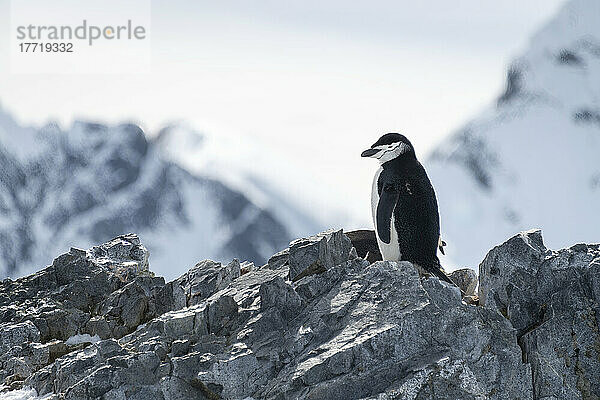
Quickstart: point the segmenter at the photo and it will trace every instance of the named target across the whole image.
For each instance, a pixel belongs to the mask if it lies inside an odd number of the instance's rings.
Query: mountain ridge
[[[133,230],[140,233],[150,248],[158,270],[167,276],[175,276],[179,271],[171,270],[173,264],[190,265],[199,258],[208,257],[220,260],[236,256],[262,265],[268,255],[285,246],[291,236],[287,227],[268,210],[254,204],[245,195],[212,178],[192,174],[177,164],[166,159],[137,125],[123,124],[112,126],[88,122],[76,122],[66,131],[52,123],[40,129],[22,128],[6,113],[0,112],[0,163],[4,171],[0,184],[0,276],[23,274],[51,260],[49,255],[66,250],[73,245],[84,247]]]
[[[597,121],[600,107],[600,26],[597,22],[600,11],[599,3],[587,0],[575,0],[567,3],[558,14],[533,36],[526,51],[508,67],[505,89],[494,104],[438,145],[432,152],[425,163],[439,198],[442,234],[449,244],[449,256],[454,264],[473,266],[490,245],[498,243],[511,232],[535,226],[545,229],[547,242],[557,247],[580,241],[596,241],[600,234],[600,220],[595,208],[600,202],[600,164],[597,156],[600,152],[600,125]]]

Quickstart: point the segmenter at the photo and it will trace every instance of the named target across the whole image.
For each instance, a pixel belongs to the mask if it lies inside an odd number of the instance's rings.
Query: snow
[[[117,234],[136,232],[151,251],[151,270],[170,279],[175,278],[199,261],[207,258],[228,263],[233,257],[243,259],[246,255],[233,251],[232,239],[252,242],[257,253],[249,256],[267,258],[284,247],[288,234],[281,238],[257,230],[274,216],[277,230],[287,233],[283,222],[262,207],[267,201],[251,191],[239,193],[220,183],[227,180],[215,176],[212,182],[210,172],[190,174],[183,164],[181,169],[166,160],[158,146],[146,142],[140,129],[131,125],[106,126],[99,124],[79,122],[64,130],[57,126],[49,126],[37,132],[40,141],[36,146],[43,150],[26,160],[12,160],[14,150],[3,141],[2,131],[19,136],[20,129],[9,116],[0,112],[0,157],[5,149],[9,158],[0,158],[7,167],[0,189],[0,231],[4,236],[3,257],[0,261],[0,277],[4,277],[11,266],[16,266],[10,276],[16,277],[35,272],[52,261],[52,257],[68,251],[70,247],[87,248]],[[318,230],[312,220],[282,201],[278,207],[304,221],[306,231]],[[225,194],[234,196],[228,204],[224,198]],[[247,201],[252,195],[256,200],[255,204]],[[119,187],[119,180],[126,179],[125,185]],[[186,143],[185,148],[194,148],[193,143]],[[239,215],[237,207],[244,207]]]
[[[521,73],[520,91],[513,100],[501,105],[492,104],[456,134],[467,132],[484,142],[491,157],[482,159],[490,176],[491,188],[483,188],[464,165],[451,160],[453,155],[462,150],[454,135],[443,141],[436,150],[439,158],[431,157],[424,163],[438,195],[442,234],[447,243],[447,256],[440,256],[444,267],[449,271],[465,266],[476,269],[488,250],[522,229],[542,228],[547,246],[559,248],[583,241],[600,242],[600,214],[596,211],[600,200],[600,156],[600,123],[576,121],[573,115],[582,110],[600,111],[600,2],[593,0],[575,0],[570,2],[530,40],[529,48],[510,66]],[[371,221],[362,221],[355,215],[348,215],[340,204],[344,197],[338,194],[344,189],[321,184],[327,172],[311,170],[310,157],[297,157],[293,150],[279,151],[269,143],[255,143],[233,135],[202,133],[180,124],[172,127],[158,141],[161,151],[170,159],[198,174],[208,174],[248,194],[258,204],[275,212],[279,219],[287,222],[293,236],[302,236],[328,227],[371,226]],[[582,63],[569,65],[559,60],[564,50],[572,51]]]
[[[174,279],[201,259],[214,258],[229,237],[219,216],[220,213],[214,200],[204,186],[183,184],[179,189],[183,194],[187,223],[182,223],[180,219],[166,212],[161,222],[161,229],[144,229],[137,231],[142,241],[151,251],[150,262],[153,272],[168,279]],[[43,253],[50,254],[59,254],[67,250],[71,246],[86,248],[95,244],[84,234],[91,221],[99,220],[105,216],[115,214],[117,210],[126,209],[131,198],[131,193],[140,192],[153,185],[152,179],[156,177],[162,166],[157,155],[150,155],[147,162],[141,170],[141,177],[126,191],[113,193],[105,205],[93,208],[70,220],[49,244],[58,244],[63,247],[50,247]],[[161,202],[168,203],[168,199],[162,198]]]
[[[14,157],[21,161],[26,161],[38,155],[44,150],[40,143],[38,136],[38,132],[32,128],[25,128],[18,125],[15,120],[5,113],[0,109],[0,145],[4,148]]]
[[[0,400],[43,400],[48,399],[53,395],[50,393],[40,397],[35,389],[28,387],[24,387],[24,388],[3,393],[0,393]]]
[[[185,226],[175,222],[165,221],[166,226],[159,231],[148,230],[140,234],[141,241],[149,248],[158,249],[150,254],[149,261],[152,271],[168,280],[174,279],[203,259],[210,258],[215,259],[216,255],[229,237],[228,227],[221,223],[217,206],[207,192],[200,187],[186,187],[184,191],[184,201],[186,205],[186,211],[188,222]],[[165,241],[169,241],[167,245],[162,245]],[[214,261],[226,261],[218,259]]]
[[[101,340],[99,336],[97,335],[91,336],[88,334],[78,334],[68,338],[65,342],[65,344],[70,345],[75,345],[85,343],[96,343],[100,341]]]
[[[19,127],[12,118],[0,110],[0,147],[24,164],[42,154],[50,160],[40,167],[60,165],[54,158],[78,156],[90,165],[65,178],[64,171],[48,170],[48,182],[29,176],[26,189],[13,196],[7,191],[0,191],[0,228],[16,253],[20,239],[17,233],[24,225],[31,226],[31,261],[22,265],[18,275],[36,270],[73,246],[85,248],[95,244],[89,234],[90,226],[126,208],[139,197],[131,194],[152,191],[164,165],[160,159],[170,160],[197,177],[212,178],[245,195],[257,208],[248,207],[233,226],[225,226],[218,202],[208,188],[180,179],[182,199],[166,196],[156,226],[135,230],[151,251],[151,269],[168,279],[174,278],[201,259],[234,256],[221,251],[236,230],[243,230],[261,210],[269,210],[293,237],[307,236],[329,228],[372,227],[372,222],[360,216],[368,216],[368,202],[364,203],[364,213],[347,208],[359,192],[369,193],[353,170],[349,173],[359,189],[345,187],[350,179],[335,175],[339,169],[328,168],[327,160],[312,164],[312,154],[224,132],[199,132],[182,124],[175,124],[162,131],[155,140],[156,148],[146,157],[139,176],[127,191],[107,192],[101,182],[119,178],[117,173],[107,177],[99,166],[106,164],[116,152],[125,160],[136,161],[137,153],[130,148],[122,127],[94,130],[87,129],[89,124],[78,122],[65,131],[50,125],[42,131]],[[513,99],[498,106],[493,104],[454,135],[443,141],[425,165],[437,193],[440,210],[442,235],[448,245],[442,263],[447,270],[465,266],[475,268],[491,247],[505,240],[519,230],[542,228],[547,246],[558,248],[582,241],[600,242],[600,156],[600,3],[596,0],[575,0],[567,3],[557,16],[532,37],[528,49],[510,66],[521,75],[518,92]],[[491,181],[488,188],[481,186],[464,163],[457,162],[455,156],[465,150],[456,139],[466,132],[483,143],[489,157],[474,149]],[[56,205],[72,210],[76,194],[89,193],[99,204],[56,224],[52,219],[62,210]],[[46,151],[47,146],[65,141],[71,153]],[[577,120],[574,115],[583,111],[597,112],[598,120]],[[26,220],[18,220],[20,203],[32,209]],[[269,249],[269,243],[258,243],[260,253],[267,255],[280,249]],[[565,51],[573,55],[571,63],[560,61]],[[181,213],[176,207],[178,199],[186,205]],[[42,204],[36,205],[42,191],[45,197]],[[94,145],[107,142],[98,151]],[[17,181],[19,177],[5,177]]]
[[[303,154],[296,154],[293,149],[279,149],[271,144],[255,138],[251,141],[246,137],[221,132],[217,134],[201,133],[180,122],[164,129],[156,140],[163,156],[197,175],[212,177],[245,194],[258,206],[273,211],[280,221],[284,221],[292,237],[300,237],[314,234],[332,227],[343,227],[354,218],[339,203],[340,197],[339,193],[320,179],[324,172],[310,163],[310,158]]]
[[[600,242],[600,190],[592,184],[600,169],[600,121],[578,121],[574,115],[581,110],[600,110],[600,2],[593,0],[576,0],[567,4],[555,18],[533,37],[529,49],[513,64],[521,73],[521,91],[513,100],[497,106],[493,105],[440,145],[425,164],[437,193],[440,206],[442,235],[448,244],[446,248],[450,264],[475,268],[489,249],[521,230],[541,227],[547,247],[560,248],[579,242]],[[491,183],[488,189],[476,181],[468,167],[455,159],[462,149],[456,147],[457,138],[466,133],[480,140],[491,155],[484,164]],[[574,53],[579,61],[575,64],[561,62],[560,53],[566,50]],[[481,156],[483,150],[474,150],[474,155]]]

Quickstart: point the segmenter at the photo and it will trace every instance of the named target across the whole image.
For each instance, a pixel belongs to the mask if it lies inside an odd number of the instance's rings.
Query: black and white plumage
[[[399,260],[410,261],[447,282],[452,283],[443,271],[437,256],[438,247],[443,248],[443,243],[440,238],[440,231],[438,207],[434,190],[424,168],[417,159],[412,144],[405,136],[397,133],[389,133],[384,135],[367,150],[362,153],[361,157],[370,157],[378,159],[381,165],[374,178],[372,190],[372,209],[378,245],[384,260],[399,261]]]

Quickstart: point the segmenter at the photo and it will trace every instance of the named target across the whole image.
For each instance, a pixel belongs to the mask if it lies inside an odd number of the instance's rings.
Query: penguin
[[[377,242],[383,259],[393,261],[409,261],[428,272],[449,283],[454,284],[444,272],[437,255],[438,247],[442,252],[445,242],[441,241],[438,205],[434,189],[423,166],[417,159],[413,145],[404,135],[397,133],[389,133],[382,136],[368,149],[362,152],[361,157],[376,158],[381,164],[373,179],[371,204]]]

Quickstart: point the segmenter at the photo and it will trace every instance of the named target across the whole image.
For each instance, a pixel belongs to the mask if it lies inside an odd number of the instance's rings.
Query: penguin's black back
[[[407,159],[398,158],[384,164],[378,182],[379,193],[388,185],[394,185],[387,190],[398,191],[398,199],[393,214],[401,255],[401,260],[410,261],[418,264],[427,270],[437,272],[440,267],[437,251],[440,232],[438,206],[434,190],[424,168],[415,158]]]

